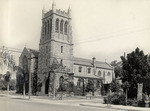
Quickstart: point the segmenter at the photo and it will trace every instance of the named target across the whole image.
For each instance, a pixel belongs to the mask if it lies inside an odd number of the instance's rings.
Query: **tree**
[[[7,83],[7,93],[9,96],[9,84],[11,75],[9,71],[8,70],[4,76],[4,79]]]
[[[16,86],[17,92],[15,93],[22,93],[25,97],[25,76],[24,72],[22,68],[18,66],[17,68],[16,79],[17,83],[16,81]]]
[[[124,84],[127,81],[130,85],[132,87],[129,87],[128,96],[130,98],[135,98],[137,95],[137,84],[139,83],[143,83],[143,78],[149,76],[150,68],[148,64],[147,57],[147,55],[144,55],[144,52],[138,48],[136,48],[135,51],[130,52],[132,53],[127,54],[127,57],[121,56],[122,64],[122,72],[121,79]]]
[[[85,88],[86,93],[87,92],[90,92],[94,93],[94,89],[95,91],[94,86],[94,81],[90,79],[88,79],[88,82]]]
[[[127,104],[128,92],[128,90],[130,86],[129,82],[125,81],[122,85],[122,86],[126,93],[126,106]]]
[[[121,86],[117,80],[115,78],[111,83],[111,87],[110,87],[112,92],[116,92],[119,93]]]
[[[15,65],[16,67],[15,62],[13,55],[3,46],[4,47],[0,48],[0,69],[1,67],[2,71],[5,66],[9,69],[15,69]]]
[[[15,61],[13,55],[3,46],[4,47],[0,48],[0,68],[3,70],[4,67],[8,67],[6,68],[12,72],[13,69],[14,71],[16,66]],[[5,76],[5,78],[4,78],[7,83],[7,89],[9,95],[9,83],[11,75],[9,71],[8,70]]]

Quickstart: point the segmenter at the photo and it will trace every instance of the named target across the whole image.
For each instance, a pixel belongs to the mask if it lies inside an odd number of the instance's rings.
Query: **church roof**
[[[34,49],[27,48],[28,52],[31,53],[36,57],[38,57],[39,51]]]
[[[104,79],[101,77],[99,77],[92,74],[75,74],[74,77],[84,78],[88,78],[99,79]]]
[[[91,67],[93,67],[92,60],[88,59],[81,58],[75,57],[73,58],[74,64],[81,65],[83,65]],[[108,63],[100,61],[96,61],[95,63],[96,67],[102,68],[105,69],[111,69],[112,71],[112,68]]]

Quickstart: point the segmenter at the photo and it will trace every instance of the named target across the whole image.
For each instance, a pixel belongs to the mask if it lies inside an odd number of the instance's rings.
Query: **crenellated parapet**
[[[43,18],[49,17],[50,15],[54,13],[55,14],[68,18],[70,18],[70,12],[69,11],[71,10],[68,10],[68,12],[65,11],[60,9],[56,9],[56,11],[51,10],[46,12],[44,10],[43,15],[44,15]]]
[[[56,14],[64,16],[69,17],[69,13],[64,11],[64,10],[57,9],[56,12]]]

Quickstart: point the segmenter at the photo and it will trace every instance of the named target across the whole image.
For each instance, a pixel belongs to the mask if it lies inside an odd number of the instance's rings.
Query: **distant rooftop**
[[[39,51],[35,49],[25,48],[27,49],[29,53],[31,53],[36,57],[38,57]]]
[[[73,58],[74,64],[81,65],[83,65],[93,67],[92,60],[88,59],[87,59],[76,57]],[[112,71],[112,68],[108,63],[99,61],[95,61],[96,68],[97,67],[107,69],[111,69]]]

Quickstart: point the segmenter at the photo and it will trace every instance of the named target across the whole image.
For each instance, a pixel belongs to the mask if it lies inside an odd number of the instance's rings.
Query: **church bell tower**
[[[69,72],[72,72],[73,68],[72,57],[73,59],[73,50],[72,35],[71,16],[71,11],[70,6],[67,11],[59,10],[61,9],[56,9],[56,4],[53,2],[51,10],[47,11],[44,8],[42,11],[42,21],[41,34],[39,46],[39,50],[38,65],[38,69],[39,69],[38,73],[40,74],[47,73],[49,68],[55,58],[58,62],[61,62],[65,67],[69,69]]]

